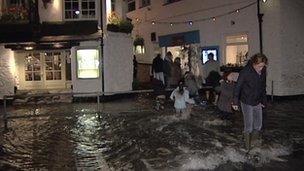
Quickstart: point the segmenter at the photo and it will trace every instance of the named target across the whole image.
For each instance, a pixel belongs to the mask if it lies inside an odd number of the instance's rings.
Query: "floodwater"
[[[263,145],[259,148],[253,148],[249,154],[244,153],[242,139],[242,115],[237,113],[228,121],[219,119],[213,107],[203,108],[199,106],[193,107],[189,115],[181,116],[174,115],[172,103],[168,102],[164,111],[160,112],[153,110],[153,103],[148,97],[140,96],[138,97],[125,99],[102,103],[99,107],[100,112],[97,112],[97,103],[82,103],[28,106],[12,106],[8,109],[9,117],[7,130],[3,130],[3,123],[1,119],[0,148],[0,170],[124,170],[228,170],[301,170],[304,166],[304,100],[274,102],[265,113],[265,129],[263,133]]]

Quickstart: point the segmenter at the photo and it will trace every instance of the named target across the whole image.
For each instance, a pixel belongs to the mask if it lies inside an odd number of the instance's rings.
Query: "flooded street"
[[[0,170],[110,170],[255,170],[300,170],[304,165],[304,100],[296,100],[276,102],[269,106],[266,113],[265,130],[263,134],[263,146],[252,150],[249,154],[244,153],[242,139],[242,117],[240,113],[235,114],[231,120],[227,121],[218,118],[214,107],[203,108],[199,106],[193,107],[190,115],[181,117],[175,115],[173,111],[173,104],[168,102],[164,111],[160,112],[154,111],[150,97],[139,97],[105,102],[99,106],[100,112],[97,112],[97,103],[82,103],[30,106],[32,107],[10,106],[8,110],[10,117],[8,121],[8,131],[3,131],[3,123],[1,119],[0,152]]]

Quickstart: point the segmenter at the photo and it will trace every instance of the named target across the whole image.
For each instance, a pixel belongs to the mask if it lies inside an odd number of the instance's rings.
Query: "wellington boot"
[[[244,134],[245,148],[247,152],[249,152],[251,148],[251,134],[250,133],[246,133]]]
[[[252,140],[251,140],[253,148],[254,147],[260,147],[262,145],[262,141],[260,133],[257,131],[253,131],[252,136]]]

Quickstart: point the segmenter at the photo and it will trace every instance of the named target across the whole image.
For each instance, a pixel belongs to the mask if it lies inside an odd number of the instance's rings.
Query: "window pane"
[[[46,80],[53,80],[53,72],[46,72]]]
[[[46,64],[45,69],[48,70],[53,70],[53,62],[46,62]]]
[[[77,74],[78,78],[98,78],[99,76],[99,51],[95,49],[80,49],[82,50],[77,50]]]
[[[89,2],[89,9],[95,9],[95,1],[91,1],[93,2]]]
[[[91,18],[95,18],[95,11],[89,11],[89,17]]]
[[[88,3],[86,2],[82,2],[82,10],[88,9]]]
[[[72,17],[71,12],[72,11],[65,11],[65,17],[66,19],[70,19]]]
[[[34,71],[40,71],[41,69],[41,65],[39,64],[34,64],[33,72]]]
[[[32,81],[33,80],[32,73],[33,72],[26,72],[25,75],[25,80],[28,81]]]
[[[54,70],[61,70],[61,62],[55,61],[54,64]]]
[[[73,2],[72,5],[72,9],[74,10],[78,10],[79,8],[78,2]]]
[[[54,72],[54,80],[61,80],[61,72]]]
[[[71,7],[72,7],[70,2],[65,2],[65,9],[71,9]]]
[[[88,18],[88,11],[82,11],[82,17],[84,18]]]
[[[226,47],[226,63],[235,64],[244,64],[247,60],[248,45],[230,45]]]
[[[34,81],[40,81],[41,79],[41,73],[39,72],[34,72]]]

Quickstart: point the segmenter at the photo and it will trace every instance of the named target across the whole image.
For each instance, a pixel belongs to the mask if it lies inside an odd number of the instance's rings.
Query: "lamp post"
[[[262,0],[257,0],[257,13],[259,28],[259,39],[260,53],[263,53],[263,38],[262,34],[263,35],[262,29],[263,15],[265,14],[261,13],[260,8],[260,1]],[[266,2],[266,0],[263,0],[263,2]]]

